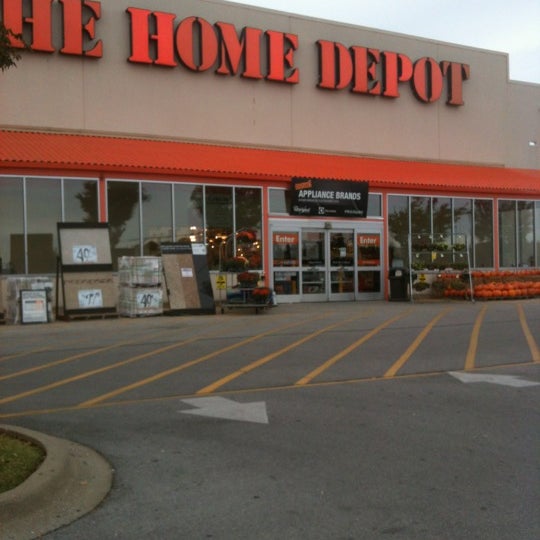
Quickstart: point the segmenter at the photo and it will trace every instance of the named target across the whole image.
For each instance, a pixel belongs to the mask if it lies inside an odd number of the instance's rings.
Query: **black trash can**
[[[401,267],[399,268],[393,268],[389,270],[390,292],[390,301],[409,301],[409,271]]]

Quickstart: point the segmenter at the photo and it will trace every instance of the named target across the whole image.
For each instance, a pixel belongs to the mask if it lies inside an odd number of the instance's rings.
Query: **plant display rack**
[[[464,291],[460,295],[474,301],[474,291],[470,267],[470,258],[468,241],[466,235],[457,234],[450,237],[444,234],[410,234],[408,240],[409,262],[409,276],[410,298],[413,302],[415,291],[420,291],[431,287],[425,278],[426,275],[436,275],[438,279],[451,279],[458,280],[453,284],[461,283],[457,290]],[[423,275],[424,279],[418,278]]]
[[[257,285],[261,275],[257,272],[251,272],[245,271],[237,274],[237,286],[227,289],[225,306],[229,309],[242,308],[250,308],[254,309],[256,314],[264,310],[272,305],[272,291],[267,287]],[[222,305],[221,313],[224,314],[224,308]]]

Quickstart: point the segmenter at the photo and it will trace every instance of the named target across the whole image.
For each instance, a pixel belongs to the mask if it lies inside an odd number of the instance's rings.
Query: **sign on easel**
[[[163,270],[168,294],[170,310],[165,314],[198,313],[215,313],[215,306],[206,255],[206,247],[200,244],[170,243],[163,243],[161,247]]]
[[[23,324],[30,323],[44,323],[48,322],[48,318],[47,291],[44,289],[40,289],[36,290],[20,290],[21,314],[21,321]]]
[[[117,309],[118,291],[114,281],[111,249],[110,242],[109,227],[107,223],[70,223],[62,222],[57,224],[60,253],[57,283],[61,278],[62,303],[64,316],[116,314]]]

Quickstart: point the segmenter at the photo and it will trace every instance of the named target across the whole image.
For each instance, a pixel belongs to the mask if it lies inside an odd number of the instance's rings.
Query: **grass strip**
[[[39,446],[31,442],[7,433],[0,433],[0,494],[14,488],[26,480],[39,466],[45,458],[45,451]]]

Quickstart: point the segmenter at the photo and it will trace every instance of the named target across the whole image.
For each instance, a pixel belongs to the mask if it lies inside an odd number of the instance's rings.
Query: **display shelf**
[[[468,275],[470,298],[474,302],[473,286],[470,268],[470,261],[468,240],[465,234],[457,234],[452,237],[442,234],[411,234],[408,240],[409,262],[409,276],[410,298],[412,302],[416,293],[430,288],[425,276],[447,274]],[[417,276],[424,276],[423,280]],[[424,285],[420,285],[423,281]]]

